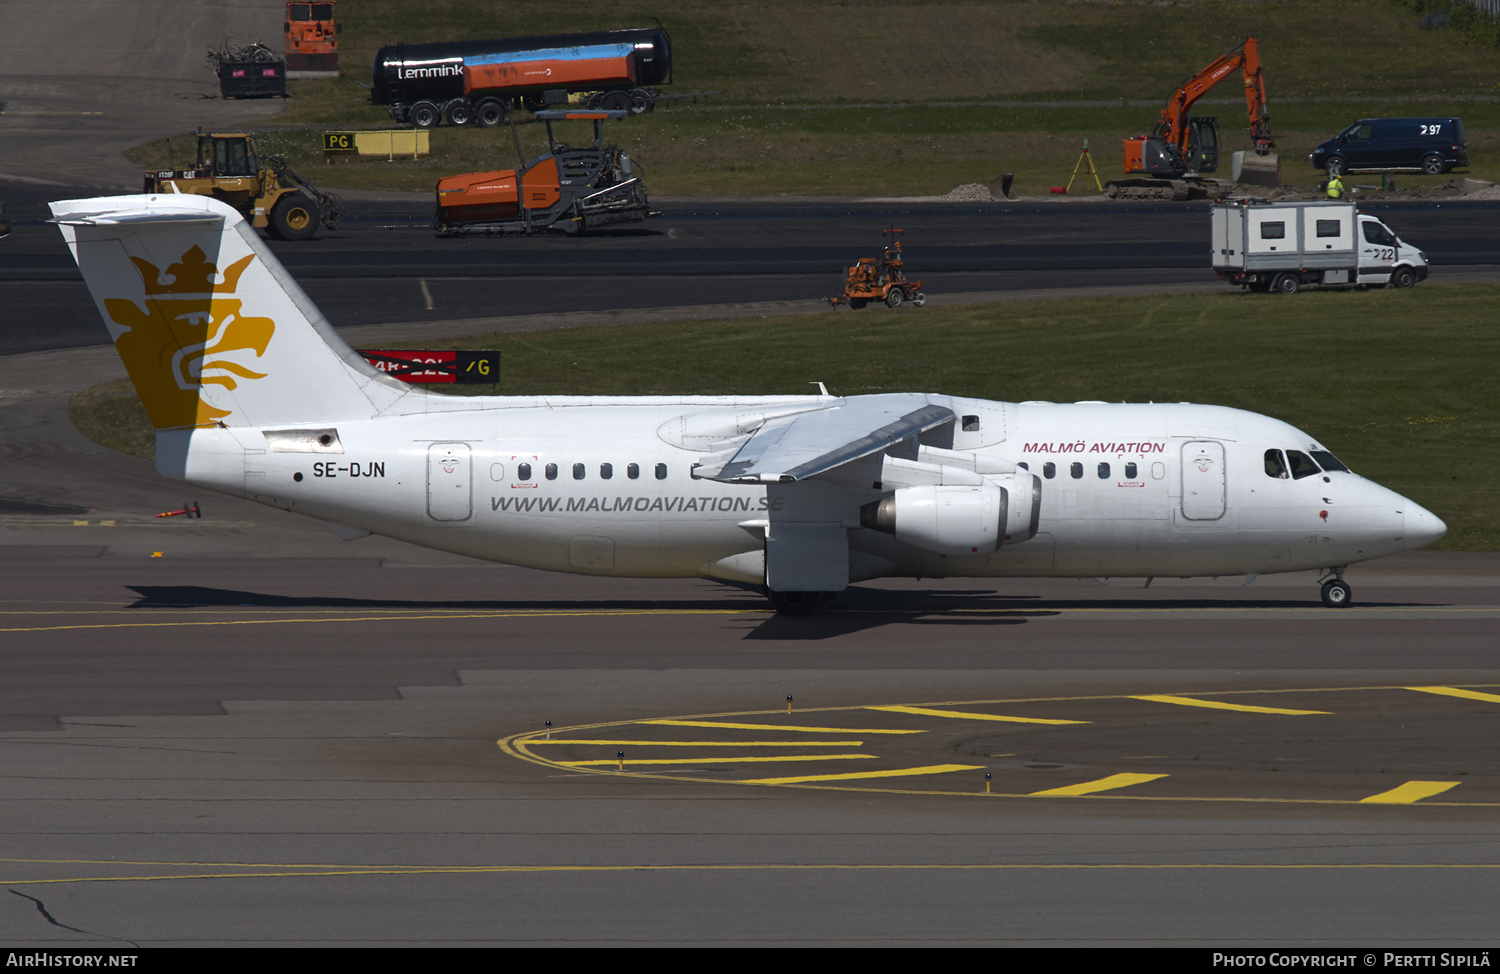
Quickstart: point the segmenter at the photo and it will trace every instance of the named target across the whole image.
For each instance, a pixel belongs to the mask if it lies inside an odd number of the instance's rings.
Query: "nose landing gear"
[[[1321,595],[1323,603],[1328,607],[1337,608],[1348,607],[1352,601],[1352,588],[1344,581],[1343,576],[1346,566],[1341,566],[1328,569],[1335,577],[1324,579],[1321,588]]]

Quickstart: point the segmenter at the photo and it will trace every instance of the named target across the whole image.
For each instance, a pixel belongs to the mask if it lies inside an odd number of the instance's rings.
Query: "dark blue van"
[[[1462,121],[1458,118],[1441,117],[1437,118],[1407,118],[1361,119],[1332,139],[1321,144],[1309,155],[1313,168],[1326,170],[1331,177],[1353,171],[1419,171],[1433,176],[1469,164]]]

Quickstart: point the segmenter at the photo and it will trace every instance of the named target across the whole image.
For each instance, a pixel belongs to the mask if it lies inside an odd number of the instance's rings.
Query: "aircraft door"
[[[1224,445],[1220,442],[1199,440],[1183,443],[1181,455],[1182,483],[1182,516],[1189,520],[1209,521],[1221,518],[1226,511],[1227,481]]]
[[[440,443],[429,446],[427,469],[427,506],[429,517],[439,521],[464,521],[472,514],[471,448],[465,443]]]

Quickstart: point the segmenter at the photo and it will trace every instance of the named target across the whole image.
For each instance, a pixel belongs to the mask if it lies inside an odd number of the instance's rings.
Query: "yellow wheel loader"
[[[142,190],[147,194],[182,194],[212,196],[239,210],[255,227],[266,229],[272,236],[285,240],[310,240],[320,226],[330,230],[336,229],[343,207],[337,196],[314,187],[277,156],[269,156],[258,163],[253,138],[245,134],[200,134],[197,138],[197,162],[192,169],[147,170]]]

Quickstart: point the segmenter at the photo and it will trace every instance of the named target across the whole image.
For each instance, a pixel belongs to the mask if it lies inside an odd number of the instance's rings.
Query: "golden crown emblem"
[[[202,249],[195,245],[184,253],[180,261],[168,266],[165,277],[155,265],[141,257],[131,257],[142,277],[147,296],[166,299],[199,298],[210,295],[235,293],[239,277],[254,259],[254,254],[246,256],[225,269],[222,282],[215,282],[218,273],[215,265],[208,261]]]

